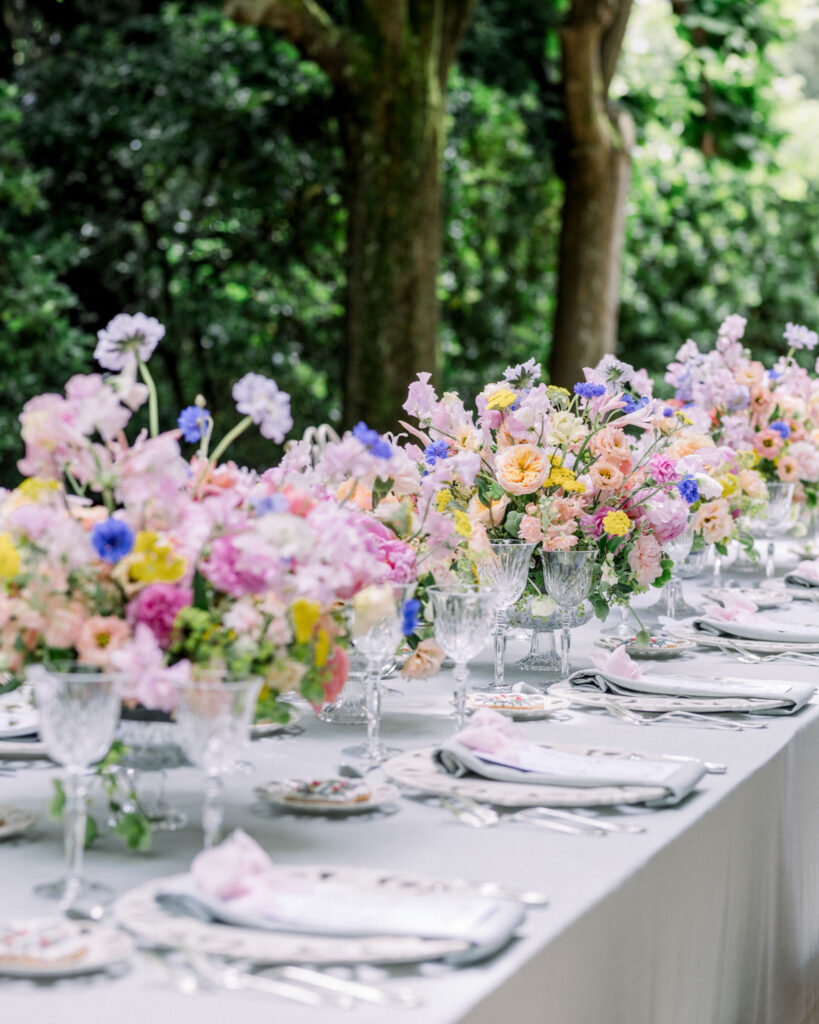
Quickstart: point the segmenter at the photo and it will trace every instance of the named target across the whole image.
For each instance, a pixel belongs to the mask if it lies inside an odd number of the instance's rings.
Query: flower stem
[[[149,429],[152,438],[158,436],[159,431],[158,408],[158,396],[156,386],[153,378],[146,364],[143,360],[139,359],[137,361],[140,374],[149,391]]]
[[[197,492],[211,467],[215,465],[220,457],[227,449],[233,441],[241,435],[253,422],[250,416],[246,416],[235,425],[223,438],[209,458],[206,464],[202,470],[193,493]]]

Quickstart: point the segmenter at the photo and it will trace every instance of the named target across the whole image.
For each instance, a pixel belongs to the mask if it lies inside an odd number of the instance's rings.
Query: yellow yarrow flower
[[[330,644],[329,637],[326,630],[320,628],[318,635],[314,655],[314,661],[317,668],[322,668],[326,663],[329,652]]]
[[[563,387],[555,385],[547,385],[547,392],[563,395],[571,397],[571,394],[569,390]]]
[[[321,605],[316,601],[312,601],[305,598],[299,598],[294,603],[291,610],[295,634],[295,638],[298,643],[306,643],[312,635],[315,626],[321,614]]]
[[[618,510],[608,512],[602,522],[603,530],[610,536],[623,537],[631,530],[631,522],[628,516],[623,512]]]
[[[19,553],[17,549],[14,545],[8,533],[4,533],[0,535],[0,579],[8,580],[13,578],[19,573],[21,565],[21,561]]]
[[[729,473],[722,477],[718,481],[722,487],[722,497],[726,497],[737,492],[739,485],[738,477],[734,474]]]
[[[516,393],[510,389],[500,389],[492,394],[488,401],[486,406],[488,410],[501,410],[506,408],[513,404],[517,399]]]
[[[439,512],[443,513],[449,504],[452,498],[451,490],[445,488],[437,492],[436,499],[436,504]]]
[[[142,583],[163,582],[172,583],[182,578],[186,572],[187,560],[182,556],[175,554],[169,542],[153,531],[141,531],[137,534],[128,570],[131,579]]]
[[[24,480],[16,489],[16,493],[23,497],[36,501],[47,491],[54,491],[58,489],[57,481],[53,480],[47,480],[36,477],[32,477]]]
[[[454,519],[456,532],[459,536],[466,538],[470,536],[472,531],[471,523],[466,513],[461,510],[457,510],[454,515]]]

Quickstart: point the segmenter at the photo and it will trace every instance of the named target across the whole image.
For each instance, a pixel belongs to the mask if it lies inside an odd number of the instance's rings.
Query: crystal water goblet
[[[767,499],[764,513],[749,520],[748,525],[749,531],[756,537],[768,539],[765,562],[765,578],[773,578],[775,571],[774,548],[773,538],[790,524],[791,509],[795,487],[795,483],[767,482]]]
[[[461,584],[448,588],[430,587],[427,591],[431,598],[435,638],[442,649],[455,663],[453,674],[455,682],[454,696],[456,729],[462,729],[465,719],[465,686],[468,675],[468,662],[477,655],[486,642],[496,606],[495,597],[491,590],[475,585]]]
[[[81,900],[101,901],[112,898],[114,892],[106,886],[86,880],[83,876],[83,857],[86,837],[88,778],[90,767],[103,758],[110,748],[120,714],[122,677],[115,673],[103,673],[90,667],[59,671],[39,665],[28,670],[27,677],[33,686],[39,717],[39,733],[51,758],[64,768],[63,784],[65,793],[64,824],[65,831],[66,877],[56,882],[39,885],[35,888],[36,895],[59,900],[62,907],[69,908]]]
[[[207,672],[178,685],[177,724],[179,743],[191,763],[204,771],[206,777],[202,819],[205,849],[213,848],[219,840],[224,816],[223,796],[223,776],[234,768],[249,739],[257,699],[262,686],[261,678],[231,680],[218,673]]]
[[[649,620],[657,622],[660,616],[665,616],[673,620],[695,615],[696,611],[684,598],[680,568],[692,549],[694,537],[693,527],[690,522],[685,530],[675,538],[662,544],[663,550],[672,560],[671,578],[664,587],[659,599],[646,610],[645,617]]]
[[[574,609],[589,595],[594,577],[595,562],[597,555],[596,551],[571,549],[567,551],[541,551],[543,566],[544,584],[549,595],[559,607],[561,619],[561,677],[566,680],[570,673],[571,622]]]
[[[490,688],[503,691],[505,683],[505,663],[506,643],[510,609],[521,596],[526,588],[531,557],[536,545],[521,540],[509,539],[490,542],[490,552],[476,563],[481,584],[493,592],[495,604],[493,633],[495,640],[493,681]]]
[[[398,752],[398,748],[386,747],[380,738],[381,712],[381,673],[388,658],[392,657],[404,633],[407,605],[413,598],[415,586],[386,583],[365,587],[354,596],[349,607],[349,625],[352,644],[366,659],[365,703],[366,707],[367,737],[366,743],[343,749],[346,755],[365,759],[377,764]]]

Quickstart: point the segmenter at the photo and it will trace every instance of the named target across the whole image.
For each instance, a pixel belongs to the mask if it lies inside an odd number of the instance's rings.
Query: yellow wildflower
[[[492,394],[487,403],[486,409],[491,410],[501,410],[506,408],[513,404],[517,399],[516,393],[510,389],[506,388],[502,388]]]
[[[319,629],[314,655],[314,659],[316,667],[320,668],[324,666],[327,660],[330,645],[328,633],[323,629]]]
[[[610,536],[622,537],[628,533],[631,527],[631,522],[628,516],[622,511],[609,511],[603,519],[602,524],[604,531]]]
[[[547,385],[547,391],[553,394],[558,394],[567,396],[571,398],[571,394],[569,390],[563,387],[555,385]]]
[[[20,570],[21,562],[19,552],[12,542],[8,533],[4,533],[0,535],[0,579],[8,580],[17,575]]]
[[[321,605],[316,601],[312,601],[305,598],[297,598],[292,607],[292,616],[295,633],[296,643],[306,643],[312,635],[315,626],[321,614]]]
[[[722,497],[726,497],[736,492],[739,486],[739,482],[737,476],[731,473],[728,473],[717,481],[722,485]]]
[[[445,488],[437,492],[436,501],[438,511],[442,513],[449,504],[452,498],[451,489]]]
[[[187,566],[187,560],[174,552],[169,542],[154,531],[139,531],[137,535],[128,568],[130,578],[143,583],[162,582],[173,583],[184,577]]]
[[[16,489],[16,493],[22,497],[36,501],[42,496],[44,492],[57,490],[59,484],[54,480],[47,480],[37,477],[24,479]]]
[[[457,510],[454,515],[456,533],[460,536],[465,538],[470,537],[472,530],[471,521],[463,510]]]

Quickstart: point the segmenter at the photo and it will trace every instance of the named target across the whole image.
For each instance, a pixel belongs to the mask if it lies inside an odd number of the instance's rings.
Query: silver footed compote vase
[[[455,663],[453,674],[455,682],[454,699],[456,728],[460,730],[465,722],[465,686],[468,675],[468,662],[479,653],[487,640],[495,606],[494,596],[490,590],[474,585],[462,584],[448,588],[430,587],[427,591],[431,599],[435,638],[442,649]]]
[[[573,614],[578,605],[589,595],[592,585],[597,554],[596,550],[579,550],[573,549],[565,551],[541,551],[545,587],[547,592],[559,607],[561,618],[561,679],[568,679],[570,672],[571,629]]]
[[[223,776],[234,768],[248,742],[257,700],[262,684],[261,678],[231,680],[216,672],[205,672],[188,682],[178,684],[177,725],[180,745],[191,763],[204,771],[206,778],[202,821],[205,849],[213,848],[219,840],[224,814],[223,799]]]
[[[37,895],[60,901],[61,906],[67,908],[87,900],[97,902],[112,898],[114,892],[106,886],[86,880],[83,876],[83,857],[86,835],[86,801],[90,768],[110,750],[120,712],[122,677],[116,674],[103,673],[92,668],[58,671],[39,665],[28,670],[27,677],[33,685],[39,720],[39,732],[50,757],[64,768],[65,811],[64,816],[67,871],[65,878],[53,883],[39,885],[34,889]]]
[[[503,690],[505,685],[505,660],[507,632],[509,621],[509,611],[522,595],[526,587],[530,561],[536,545],[520,540],[511,539],[490,541],[490,551],[476,563],[481,585],[493,592],[495,602],[494,619],[494,674],[490,689]]]
[[[384,583],[365,587],[354,596],[349,606],[349,627],[352,644],[366,658],[365,701],[366,705],[367,743],[342,750],[346,755],[365,759],[377,764],[399,750],[384,746],[380,736],[381,710],[381,674],[387,659],[393,656],[407,626],[408,605],[413,599],[415,585]]]

